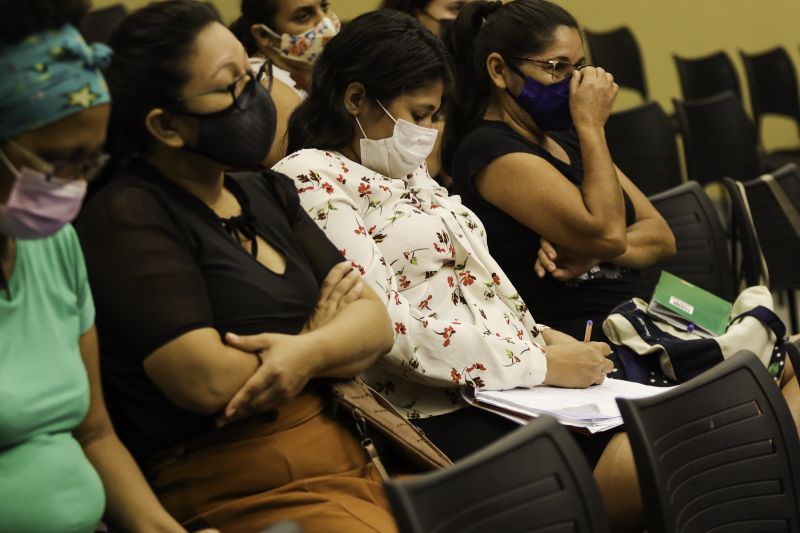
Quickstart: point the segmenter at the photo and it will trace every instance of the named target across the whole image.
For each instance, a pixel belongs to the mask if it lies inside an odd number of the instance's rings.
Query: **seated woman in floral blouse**
[[[450,79],[446,54],[440,41],[410,17],[389,9],[362,15],[345,26],[337,37],[330,41],[316,63],[309,95],[289,120],[289,155],[273,168],[295,180],[301,204],[344,255],[361,272],[368,285],[384,296],[396,336],[393,348],[366,372],[366,379],[420,427],[454,460],[492,441],[514,428],[512,423],[464,404],[458,389],[467,384],[494,390],[550,384],[568,387],[585,387],[602,381],[612,366],[605,356],[611,351],[604,343],[584,343],[538,325],[488,250],[482,223],[468,209],[430,178],[424,163],[437,135],[430,125]],[[606,447],[609,436],[578,439],[592,461],[597,462],[596,473],[613,517],[637,521],[638,489],[626,437],[618,433]]]

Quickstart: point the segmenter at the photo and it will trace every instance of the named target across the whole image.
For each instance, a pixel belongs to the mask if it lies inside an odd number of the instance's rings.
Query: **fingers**
[[[226,418],[231,418],[244,406],[250,404],[255,397],[265,391],[272,381],[274,377],[270,371],[263,364],[245,383],[229,402],[224,411]]]
[[[555,248],[549,241],[545,239],[540,239],[540,251],[543,251],[546,255],[546,257],[553,261],[557,260],[558,256],[557,252]]]
[[[320,289],[320,294],[318,300],[320,302],[327,300],[332,290],[337,286],[340,281],[352,271],[352,265],[348,262],[345,261],[337,264],[331,269],[324,279]]]
[[[328,305],[333,307],[334,309],[340,307],[342,303],[342,299],[352,291],[356,290],[357,286],[361,281],[360,273],[352,268],[332,289],[326,301],[323,305]],[[360,298],[360,291],[363,290],[363,283],[361,287],[357,289],[359,291],[358,295]]]
[[[247,418],[256,414],[264,412],[275,407],[280,403],[279,398],[279,388],[273,385],[268,387],[254,395],[249,402],[240,406],[236,411],[229,415],[227,411],[217,419],[217,426],[220,427]]]
[[[270,333],[265,333],[248,336],[240,336],[233,333],[227,333],[225,337],[228,345],[243,351],[254,353],[261,351],[266,351],[271,348],[275,339],[275,335]]]

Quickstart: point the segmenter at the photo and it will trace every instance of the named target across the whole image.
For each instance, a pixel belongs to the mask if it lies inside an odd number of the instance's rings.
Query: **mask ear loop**
[[[393,122],[397,123],[397,121],[388,111],[378,99],[375,99],[375,100],[381,108],[393,121]]]
[[[363,138],[369,140],[369,138],[367,137],[365,132],[357,116],[354,116],[356,122],[363,136]]]

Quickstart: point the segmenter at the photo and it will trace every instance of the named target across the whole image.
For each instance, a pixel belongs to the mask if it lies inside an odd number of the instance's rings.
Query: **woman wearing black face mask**
[[[457,19],[454,43],[461,52],[456,89],[449,107],[443,149],[445,165],[455,178],[454,189],[486,224],[490,248],[539,319],[575,337],[582,336],[588,318],[598,327],[613,307],[631,297],[642,296],[638,270],[652,266],[675,253],[675,240],[667,224],[643,194],[613,164],[605,140],[603,127],[618,90],[610,73],[585,65],[582,40],[574,17],[547,0],[518,0],[508,3],[479,1],[466,6]],[[603,340],[602,327],[592,329],[594,339]]]
[[[402,11],[416,18],[421,23],[446,43],[449,41],[449,34],[455,20],[462,8],[473,0],[382,0],[381,9],[393,9]]]
[[[246,168],[261,161],[273,138],[275,115],[268,93],[248,67],[247,55],[239,42],[201,3],[190,0],[170,0],[153,4],[125,18],[110,39],[117,62],[107,77],[117,106],[111,117],[110,142],[114,157],[127,159],[84,211],[78,227],[96,300],[105,383],[114,423],[168,511],[190,529],[209,524],[227,532],[258,531],[280,519],[296,520],[307,530],[388,531],[395,529],[377,472],[347,426],[326,416],[322,377],[350,378],[370,365],[391,344],[391,329],[383,305],[300,208],[292,181],[274,172],[225,175],[226,167]]]

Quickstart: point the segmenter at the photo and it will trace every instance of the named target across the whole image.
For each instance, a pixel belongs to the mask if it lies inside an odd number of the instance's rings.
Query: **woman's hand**
[[[333,318],[340,309],[360,298],[364,288],[364,284],[357,270],[353,269],[349,262],[341,262],[333,267],[323,281],[320,290],[320,295],[315,310],[305,325],[302,332],[309,332],[324,326]]]
[[[599,342],[580,342],[577,341],[546,345],[547,373],[543,384],[569,388],[586,388],[594,384],[601,384],[604,380],[606,375],[613,370],[613,364],[607,357],[612,353],[607,343]]]
[[[603,127],[610,113],[619,90],[618,86],[614,81],[613,76],[602,68],[589,66],[579,70],[574,70],[570,86],[570,110],[576,127]]]
[[[543,278],[548,273],[556,279],[560,281],[566,281],[580,276],[587,272],[599,264],[600,260],[592,258],[582,257],[576,254],[570,254],[561,252],[550,242],[543,238],[540,240],[540,247],[534,267],[535,271],[539,278]]]
[[[225,337],[229,345],[243,351],[253,353],[260,359],[261,363],[254,373],[228,403],[223,414],[218,419],[218,424],[222,425],[260,413],[276,407],[296,397],[316,374],[318,368],[317,351],[313,342],[309,342],[308,336],[267,333],[250,336],[238,336],[230,333]]]

